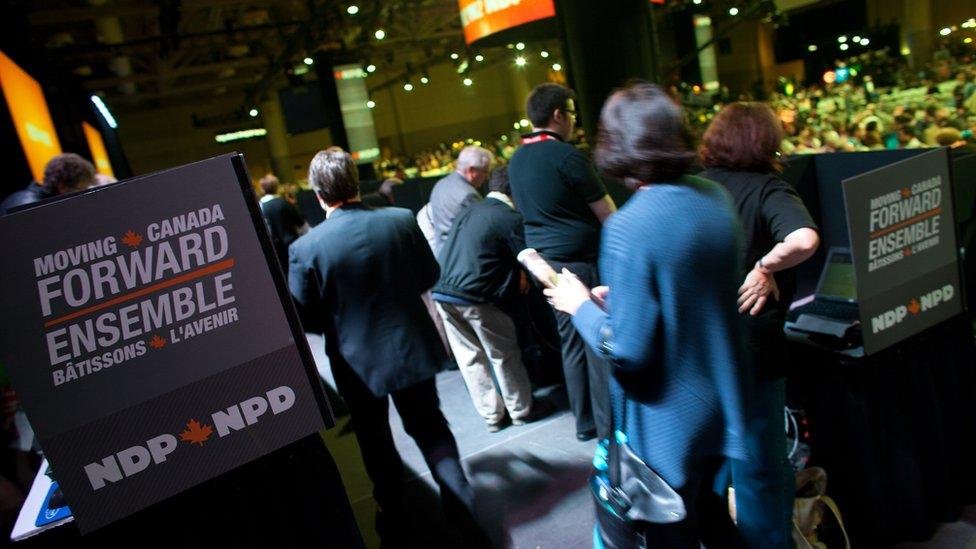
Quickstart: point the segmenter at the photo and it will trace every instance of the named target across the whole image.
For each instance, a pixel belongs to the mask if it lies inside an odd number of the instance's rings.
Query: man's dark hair
[[[91,162],[74,153],[64,153],[54,157],[45,165],[43,180],[43,186],[59,194],[90,187],[95,181],[95,169]]]
[[[575,98],[575,93],[567,87],[553,83],[545,83],[535,87],[530,94],[526,103],[527,116],[532,125],[538,128],[546,126],[550,123],[553,113],[556,109],[567,110],[567,100]]]
[[[506,195],[511,195],[511,190],[507,165],[497,168],[491,172],[488,184],[488,190],[491,192],[499,192]]]
[[[309,184],[322,199],[328,204],[344,201],[354,198],[359,194],[358,170],[350,154],[336,147],[331,147],[326,150],[318,152],[312,160],[309,167],[308,178]]]
[[[628,178],[645,183],[675,181],[687,171],[696,156],[691,149],[691,136],[685,124],[681,107],[659,86],[644,82],[635,82],[613,92],[604,105],[601,111],[595,157],[598,167],[609,176],[623,179]]]

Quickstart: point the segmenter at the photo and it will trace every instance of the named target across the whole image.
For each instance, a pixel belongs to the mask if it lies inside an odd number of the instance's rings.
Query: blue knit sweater
[[[673,184],[654,184],[639,192],[605,224],[599,262],[601,280],[610,287],[609,314],[590,301],[582,305],[573,321],[586,342],[607,356],[612,365],[611,390],[615,427],[628,435],[632,448],[675,489],[686,485],[703,459],[713,456],[746,457],[742,436],[745,421],[741,348],[736,319],[736,300],[740,231],[728,194],[718,185],[708,180],[688,176]]]

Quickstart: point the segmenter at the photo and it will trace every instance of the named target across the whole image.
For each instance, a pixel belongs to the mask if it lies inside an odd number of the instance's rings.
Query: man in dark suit
[[[392,398],[408,434],[416,441],[439,487],[445,516],[460,530],[465,546],[484,546],[486,538],[474,519],[474,493],[462,470],[457,445],[440,410],[434,377],[446,358],[436,330],[419,296],[439,280],[439,268],[410,210],[395,208],[370,209],[360,201],[357,169],[349,153],[333,149],[317,153],[309,167],[309,181],[329,219],[298,239],[290,248],[289,285],[307,331],[325,333],[326,349],[339,391],[347,403],[366,469],[374,485],[374,496],[382,511],[377,523],[384,542],[399,541],[410,529],[405,519],[403,465],[393,441],[388,416],[388,396]]]
[[[32,182],[25,188],[8,195],[0,204],[0,215],[5,215],[8,211],[24,205],[41,201],[58,195],[87,189],[95,183],[96,171],[91,162],[74,153],[65,153],[53,157],[45,166],[42,182]]]
[[[283,198],[277,195],[279,187],[279,179],[272,174],[268,174],[259,180],[259,185],[264,193],[260,200],[260,208],[267,224],[272,238],[272,242],[283,269],[287,268],[288,262],[288,247],[301,235],[306,233],[309,229],[308,224],[295,207]]]

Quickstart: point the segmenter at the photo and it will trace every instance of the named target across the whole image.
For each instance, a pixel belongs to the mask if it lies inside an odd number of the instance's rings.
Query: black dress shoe
[[[592,429],[585,431],[581,432],[577,432],[576,437],[579,441],[583,442],[591,440],[595,438],[597,434],[596,429]]]

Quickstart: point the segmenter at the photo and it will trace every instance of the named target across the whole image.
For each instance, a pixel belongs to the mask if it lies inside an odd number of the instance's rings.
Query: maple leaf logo
[[[905,188],[901,189],[901,194],[903,198],[907,198],[911,196],[911,192],[909,188]]]
[[[197,444],[201,446],[209,439],[213,432],[213,428],[209,425],[201,425],[196,419],[191,419],[187,424],[185,430],[180,433],[180,439],[184,441]]]
[[[139,246],[143,240],[143,237],[130,229],[122,236],[121,242],[133,248],[135,248]]]
[[[914,315],[916,315],[921,311],[920,302],[916,299],[912,299],[908,306],[908,310]]]
[[[155,334],[151,339],[149,343],[150,346],[155,349],[159,349],[163,348],[166,344],[166,339],[161,337]]]

